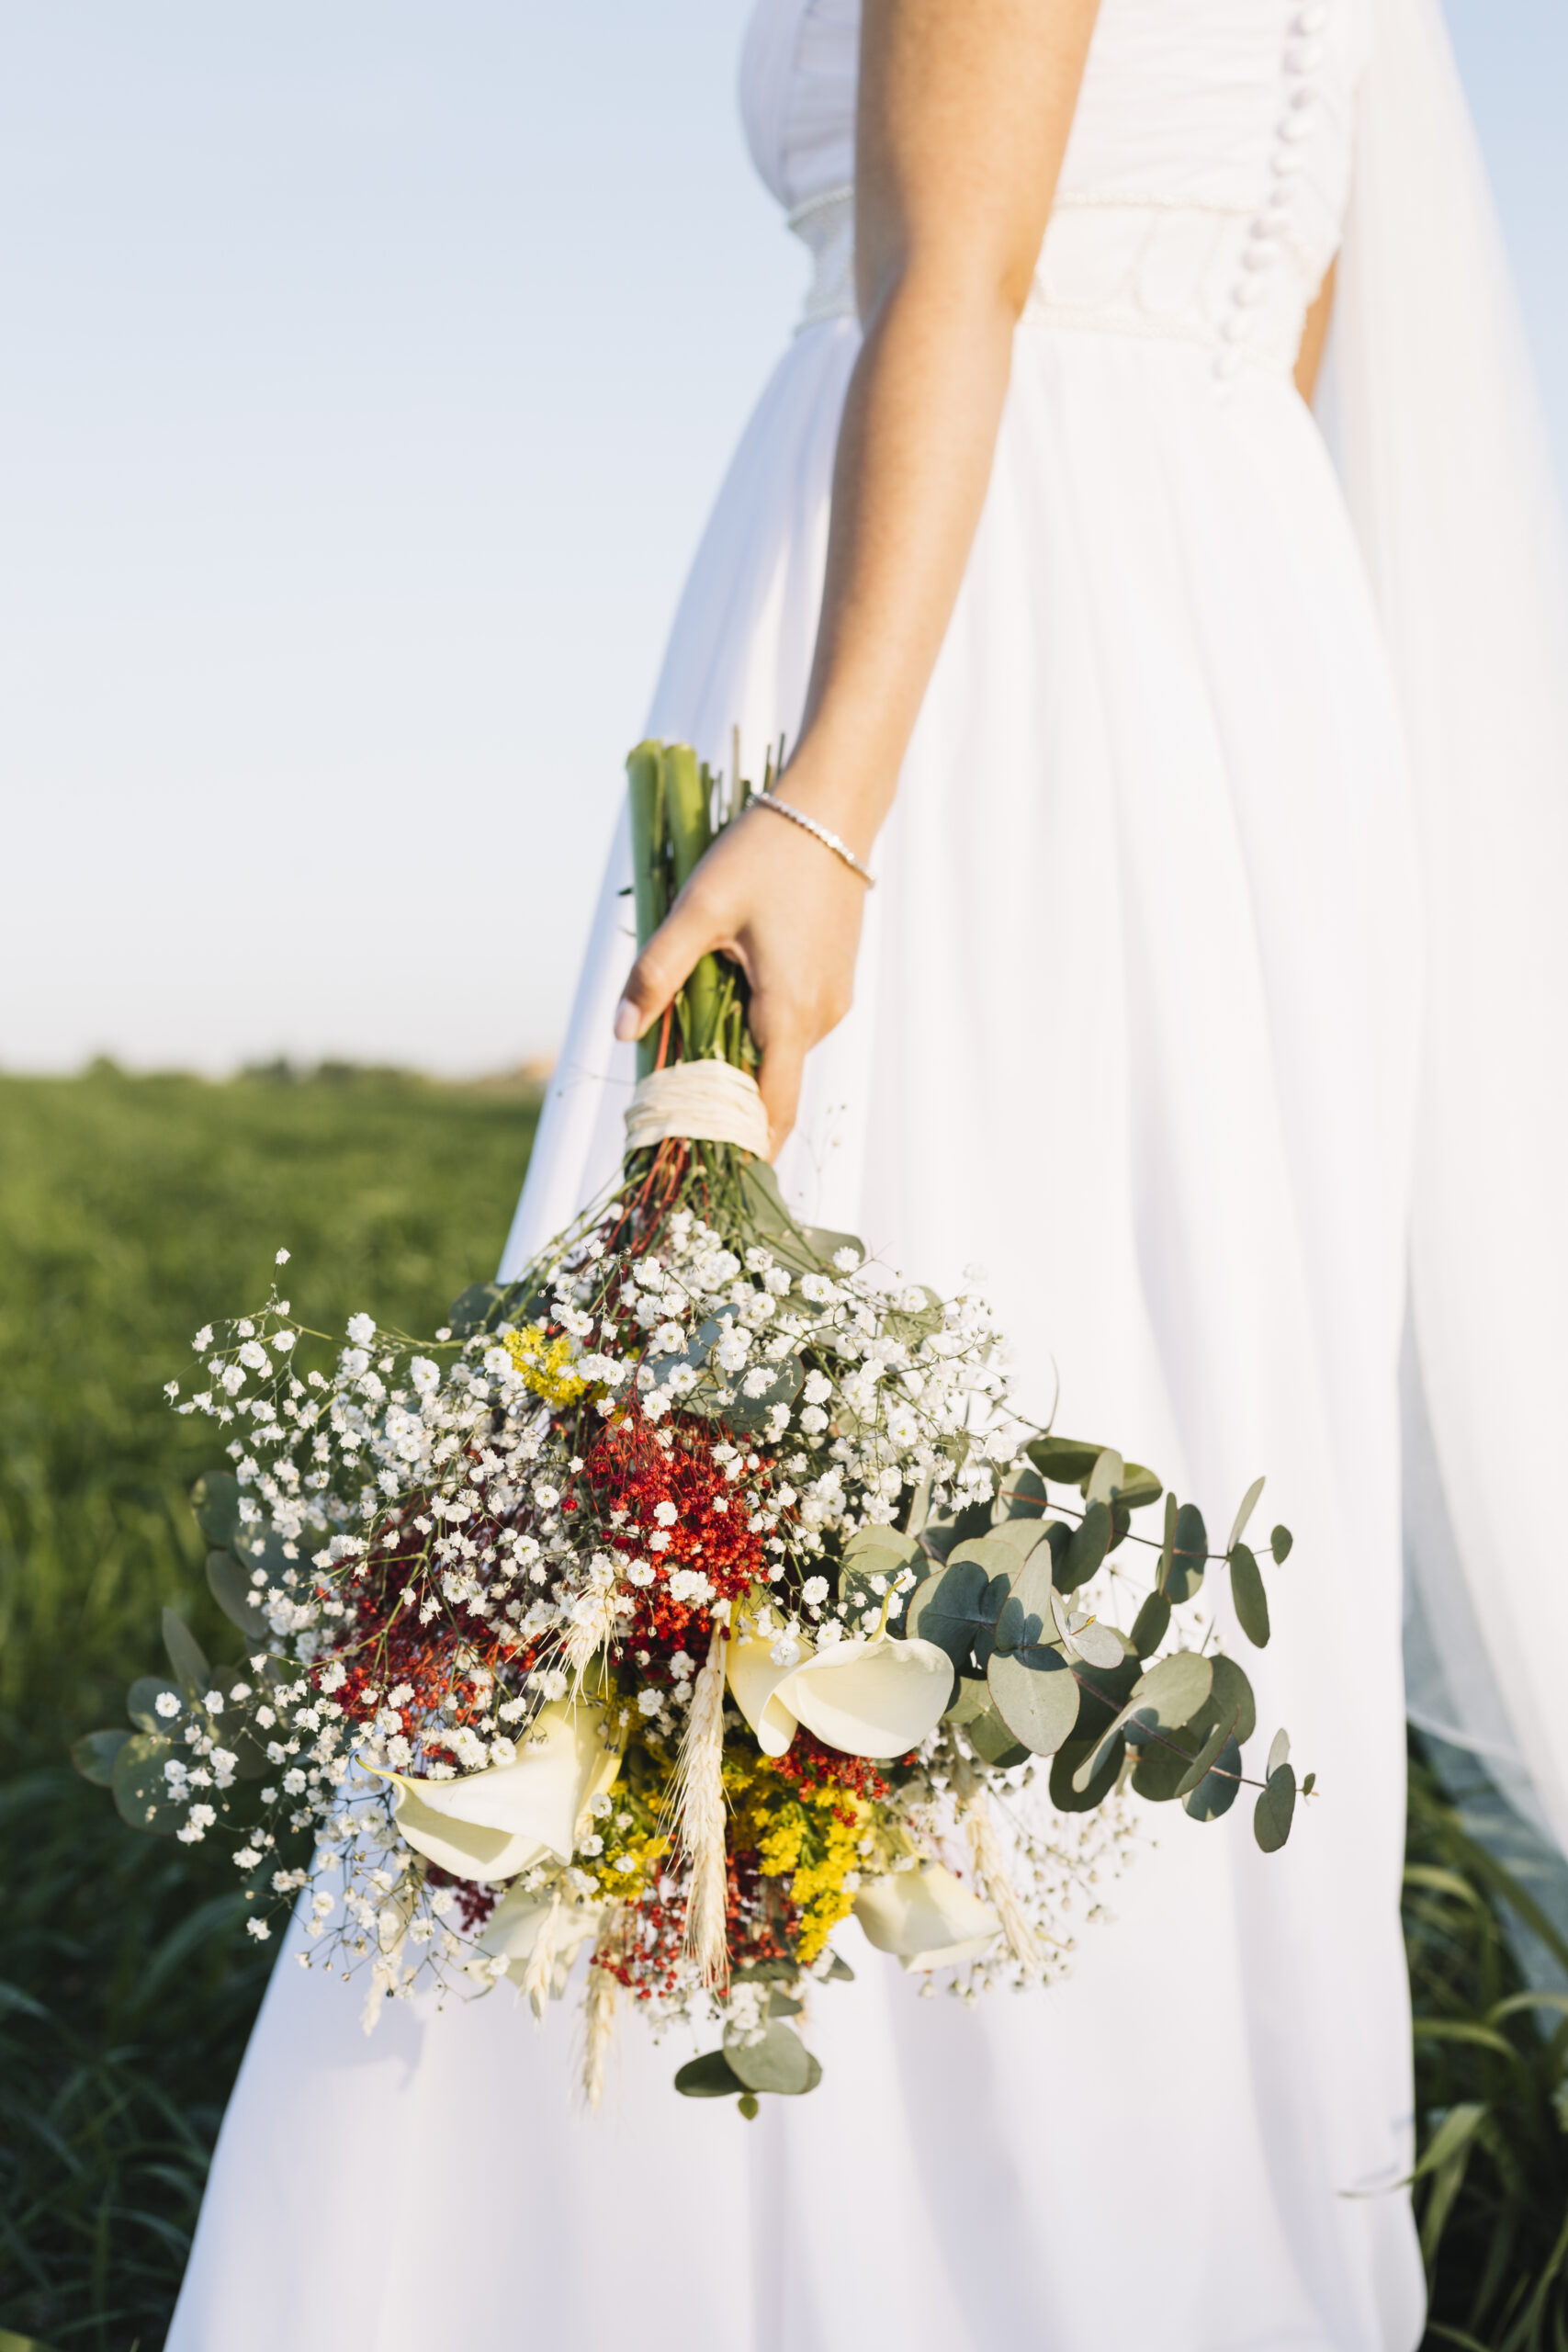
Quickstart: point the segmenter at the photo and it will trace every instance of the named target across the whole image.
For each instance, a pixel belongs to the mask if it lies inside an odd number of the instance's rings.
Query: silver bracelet
[[[789,820],[806,831],[851,869],[870,889],[875,888],[875,879],[838,834],[770,791],[755,797],[750,805],[771,810]]]

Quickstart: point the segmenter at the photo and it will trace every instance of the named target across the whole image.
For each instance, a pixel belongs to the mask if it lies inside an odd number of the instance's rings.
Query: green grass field
[[[106,1070],[67,1082],[0,1080],[0,2327],[68,2352],[150,2352],[162,2343],[219,2120],[267,1967],[237,1933],[233,1874],[221,1851],[137,1838],[65,1762],[66,1745],[83,1729],[122,1723],[127,1674],[158,1666],[157,1611],[173,1601],[203,1637],[220,1633],[185,1495],[215,1447],[211,1430],[170,1412],[161,1385],[188,1373],[191,1334],[212,1315],[265,1299],[278,1246],[292,1250],[286,1295],[321,1329],[337,1329],[360,1306],[408,1329],[434,1329],[461,1287],[493,1272],[534,1131],[531,1098],[353,1073],[303,1083],[128,1080]]]
[[[335,1330],[357,1308],[408,1329],[433,1329],[460,1288],[494,1269],[532,1136],[535,1106],[525,1095],[354,1072],[209,1085],[180,1078],[130,1080],[103,1068],[73,1081],[0,1080],[0,2352],[31,2341],[57,2352],[154,2352],[163,2342],[214,2136],[268,1965],[237,1933],[238,1900],[223,1852],[137,1838],[64,1760],[77,1733],[121,1721],[125,1682],[158,1664],[157,1611],[172,1601],[204,1636],[219,1634],[185,1497],[212,1451],[212,1433],[169,1412],[161,1384],[187,1373],[191,1333],[209,1317],[260,1303],[287,1246],[287,1295],[318,1327]],[[1419,1757],[1414,1772],[1408,1935],[1416,1995],[1425,2173],[1417,2194],[1437,2280],[1431,2345],[1483,2345],[1489,2352],[1568,2352],[1567,2006],[1527,2007],[1505,1925],[1530,1898],[1477,1844]]]

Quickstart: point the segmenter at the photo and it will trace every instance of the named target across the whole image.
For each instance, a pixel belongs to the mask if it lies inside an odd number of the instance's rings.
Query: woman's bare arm
[[[864,0],[857,142],[856,265],[865,337],[849,388],[837,456],[824,602],[803,730],[784,779],[785,796],[866,855],[894,797],[900,763],[953,609],[987,489],[1010,363],[1011,343],[1045,230],[1099,0]],[[721,837],[633,968],[615,1027],[622,1037],[639,1035],[661,1012],[703,952],[733,954],[746,969],[774,1149],[794,1124],[804,1054],[841,1018],[850,1004],[864,886],[805,831],[759,814]]]
[[[1306,316],[1293,372],[1295,385],[1303,400],[1311,405],[1314,399],[1331,322],[1335,290],[1337,263],[1331,263]]]

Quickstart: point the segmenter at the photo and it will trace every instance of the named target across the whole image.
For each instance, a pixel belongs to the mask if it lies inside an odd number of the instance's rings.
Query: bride
[[[1172,2351],[1409,2352],[1422,2333],[1423,2276],[1404,2188],[1413,2156],[1410,2034],[1398,1909],[1403,1821],[1401,1451],[1432,1709],[1455,1735],[1506,1747],[1517,1788],[1563,1833],[1568,1735],[1549,1678],[1568,1636],[1568,1601],[1529,1557],[1528,1475],[1562,1425],[1562,1257],[1548,1177],[1561,1145],[1562,729],[1552,681],[1559,616],[1522,354],[1434,0],[759,0],[741,73],[752,153],[817,263],[804,322],[746,433],[693,570],[649,724],[716,762],[789,738],[781,797],[807,824],[752,814],[717,844],[631,973],[619,843],[506,1264],[514,1269],[614,1171],[636,1037],[709,947],[746,965],[780,1173],[800,1205],[938,1283],[977,1256],[1035,1411],[1088,1438],[1114,1430],[1182,1491],[1223,1506],[1261,1466],[1297,1537],[1258,1684],[1323,1789],[1285,1855],[1265,1864],[1236,1822],[1143,1843],[1062,1988],[979,2007],[922,2002],[865,1949],[813,2024],[824,2089],[745,2121],[670,2094],[675,2053],[626,2032],[602,2113],[577,2110],[565,2020],[537,2034],[511,1996],[389,2010],[368,2042],[341,1986],[279,1966],[224,2126],[171,2352],[409,2352],[434,2342],[713,2352]],[[1340,475],[1309,409],[1332,312]]]

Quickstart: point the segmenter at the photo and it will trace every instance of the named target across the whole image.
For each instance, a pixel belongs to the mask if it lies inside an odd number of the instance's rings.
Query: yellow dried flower
[[[753,1849],[764,1874],[789,1881],[789,1896],[801,1917],[796,1952],[806,1966],[819,1956],[833,1928],[852,1911],[855,1894],[842,1882],[857,1866],[858,1844],[874,1810],[869,1803],[835,1783],[818,1784],[784,1777],[769,1759],[729,1755],[725,1758],[725,1787],[735,1815],[730,1843],[738,1849]]]
[[[550,1340],[546,1325],[538,1322],[505,1335],[503,1346],[527,1387],[552,1404],[562,1405],[573,1402],[586,1392],[591,1384],[574,1371],[570,1341],[564,1334]]]

